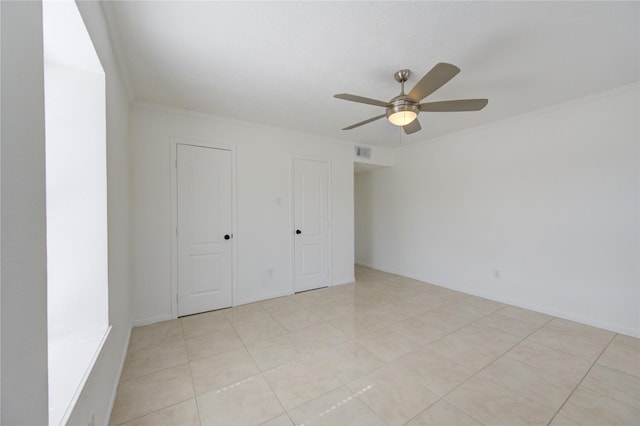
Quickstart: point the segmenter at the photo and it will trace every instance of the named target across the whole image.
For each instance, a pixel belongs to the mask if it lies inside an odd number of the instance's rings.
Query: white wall
[[[0,270],[2,299],[1,314],[1,385],[2,409],[0,423],[8,425],[46,425],[48,420],[47,399],[47,336],[45,214],[45,143],[43,81],[42,8],[39,2],[4,2],[0,3],[1,11],[1,123],[1,214],[2,219],[1,242],[2,261]]]
[[[375,239],[378,234],[376,231],[376,214],[378,210],[373,206],[374,196],[374,187],[371,179],[372,171],[378,169],[372,169],[371,171],[356,173],[354,177],[354,224],[355,240],[354,244],[355,254],[355,263],[362,265],[368,265],[373,266],[372,260],[376,247],[376,241]]]
[[[365,173],[356,177],[356,257],[359,263],[451,288],[636,336],[640,336],[639,209],[639,88],[635,85],[603,93],[506,121],[397,149],[395,166]]]
[[[1,268],[2,300],[1,314],[2,364],[1,368],[2,424],[47,425],[47,340],[45,214],[45,148],[42,28],[42,10],[40,2],[0,2],[1,14],[2,141],[1,150],[2,264]],[[128,101],[111,53],[105,26],[98,3],[80,2],[78,6],[82,14],[106,73],[107,107],[107,148],[109,255],[109,315],[112,332],[78,401],[69,423],[86,425],[95,413],[96,424],[107,424],[130,331],[130,316],[128,246],[129,183],[127,142],[128,132]]]
[[[134,320],[137,325],[171,318],[172,295],[171,284],[172,269],[171,258],[171,141],[178,139],[212,142],[231,146],[236,150],[237,210],[234,238],[237,261],[236,279],[238,304],[289,294],[293,291],[291,199],[292,185],[292,156],[297,155],[324,158],[331,162],[332,244],[332,285],[350,282],[354,279],[353,270],[354,255],[353,204],[353,144],[300,133],[148,105],[137,105],[132,108],[131,129],[133,196],[132,235]],[[269,277],[269,268],[274,271],[273,277]]]

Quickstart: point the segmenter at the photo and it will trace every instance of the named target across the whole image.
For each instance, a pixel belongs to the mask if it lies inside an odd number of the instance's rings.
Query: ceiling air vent
[[[371,148],[367,147],[357,146],[355,146],[355,151],[356,157],[368,159],[370,159],[371,153]]]

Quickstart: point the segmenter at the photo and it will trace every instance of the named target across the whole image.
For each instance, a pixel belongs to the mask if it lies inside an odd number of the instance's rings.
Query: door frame
[[[177,149],[178,145],[186,145],[231,151],[231,231],[233,235],[232,254],[232,306],[237,305],[237,245],[236,241],[238,237],[236,230],[237,217],[236,202],[236,192],[237,178],[236,180],[237,163],[236,150],[235,146],[211,141],[189,139],[183,138],[171,138],[170,143],[171,160],[170,164],[171,174],[171,227],[169,230],[171,237],[171,319],[178,319],[178,246],[177,229],[178,225],[177,154]]]
[[[291,294],[296,294],[296,262],[295,235],[296,224],[295,223],[295,183],[295,160],[306,160],[326,163],[327,167],[328,176],[327,183],[327,209],[328,223],[327,230],[328,234],[327,237],[328,277],[329,281],[327,285],[329,287],[333,286],[333,249],[332,245],[333,223],[332,196],[333,178],[333,169],[331,159],[297,154],[292,154],[290,163],[291,167],[291,183],[290,187],[291,213],[290,227],[291,243],[291,257],[292,261],[291,268],[292,277],[291,288]]]

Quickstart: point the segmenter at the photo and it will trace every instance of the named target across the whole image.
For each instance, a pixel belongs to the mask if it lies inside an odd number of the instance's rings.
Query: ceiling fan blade
[[[386,116],[386,114],[382,114],[382,115],[377,116],[363,121],[344,128],[341,130],[349,130],[377,120]]]
[[[389,106],[389,103],[382,101],[350,94],[337,94],[333,97],[340,99],[361,103],[385,107]]]
[[[418,102],[437,90],[449,81],[460,72],[460,69],[454,65],[446,63],[438,63],[426,74],[422,78],[407,95],[413,102]]]
[[[410,123],[402,127],[407,135],[417,132],[421,130],[421,126],[417,118]]]
[[[420,111],[437,112],[445,112],[468,111],[477,111],[483,109],[488,103],[488,99],[465,99],[463,100],[455,100],[434,102],[424,103],[419,105]]]

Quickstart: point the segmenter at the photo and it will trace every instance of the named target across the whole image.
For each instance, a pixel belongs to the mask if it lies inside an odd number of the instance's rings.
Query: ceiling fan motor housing
[[[401,95],[396,97],[391,100],[389,105],[386,110],[386,117],[393,123],[397,125],[390,117],[394,114],[400,112],[409,112],[413,113],[414,120],[420,111],[418,105],[414,102],[408,99],[407,95]],[[404,125],[409,123],[405,123]]]

